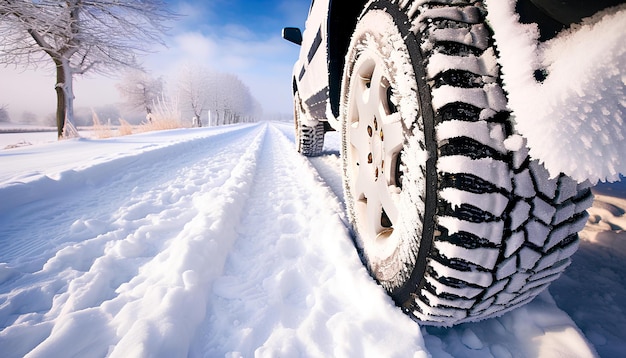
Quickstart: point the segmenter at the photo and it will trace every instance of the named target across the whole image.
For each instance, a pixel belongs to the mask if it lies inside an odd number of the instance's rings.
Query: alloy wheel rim
[[[394,90],[387,62],[377,53],[366,48],[359,55],[354,64],[352,81],[350,91],[352,99],[348,109],[348,121],[347,132],[349,147],[348,152],[350,157],[349,164],[352,174],[351,190],[355,203],[354,207],[357,218],[357,229],[368,243],[383,244],[392,236],[399,217],[399,197],[402,185],[401,154],[404,140],[402,119],[394,98]]]

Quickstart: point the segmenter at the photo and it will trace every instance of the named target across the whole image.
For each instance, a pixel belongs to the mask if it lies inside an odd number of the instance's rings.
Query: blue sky
[[[201,64],[213,69],[234,74],[250,87],[252,93],[263,106],[266,112],[292,113],[290,82],[291,71],[298,54],[299,47],[280,38],[281,29],[286,26],[303,27],[311,0],[257,0],[253,1],[235,0],[169,0],[172,10],[182,15],[172,26],[169,36],[165,38],[169,48],[155,48],[155,52],[142,59],[153,75],[163,76],[172,83],[176,72],[184,63]],[[0,68],[0,76],[11,86],[0,86],[0,105],[8,105],[12,117],[17,120],[25,110],[39,114],[53,112],[55,104],[54,82],[52,73],[44,71],[28,71]],[[95,106],[121,101],[114,86],[118,79],[89,76],[75,80],[76,106]]]
[[[193,1],[170,1],[177,12],[182,13],[187,19],[180,23],[181,27],[191,28],[198,25],[201,30],[210,32],[216,29],[235,25],[247,28],[254,31],[259,39],[276,36],[276,32],[285,26],[285,22],[303,22],[306,16],[310,0],[258,0],[254,1],[234,0],[222,0],[202,1],[197,0]]]

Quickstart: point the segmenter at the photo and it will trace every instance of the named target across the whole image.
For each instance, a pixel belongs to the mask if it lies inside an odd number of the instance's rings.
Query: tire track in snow
[[[239,141],[243,151],[249,134],[258,130],[258,125],[234,129],[227,132],[218,131],[213,135],[170,145],[165,147],[140,152],[135,155],[122,157],[86,168],[66,170],[55,180],[45,176],[35,181],[22,184],[22,191],[27,192],[33,187],[37,187],[36,193],[46,193],[51,196],[44,199],[28,196],[19,200],[12,200],[0,187],[0,193],[5,205],[11,204],[11,211],[2,213],[0,220],[0,262],[16,264],[31,260],[35,269],[41,268],[41,260],[49,259],[47,251],[55,253],[63,243],[80,242],[103,233],[111,212],[116,212],[118,216],[112,219],[129,220],[133,211],[136,218],[157,213],[169,202],[173,203],[198,189],[187,182],[178,180],[187,175],[185,168],[203,160],[213,163],[223,160],[229,161],[228,151],[233,149],[229,146]],[[33,228],[29,225],[33,215],[49,218],[47,226]],[[160,187],[161,198],[144,198],[145,193],[156,187]],[[32,257],[43,254],[40,258]],[[207,181],[209,177],[201,179]],[[220,173],[215,173],[218,178]]]
[[[262,146],[250,197],[239,227],[237,240],[228,257],[223,275],[215,281],[209,302],[207,318],[197,336],[190,353],[191,357],[240,356],[296,357],[303,356],[406,357],[420,351],[423,345],[418,327],[397,309],[383,291],[371,279],[359,261],[346,228],[343,207],[306,159],[293,151],[293,145],[276,127],[270,126]]]
[[[262,132],[256,137],[239,159],[227,180],[222,184],[193,198],[197,213],[176,237],[168,248],[159,253],[154,259],[143,267],[146,274],[136,276],[120,294],[120,299],[131,299],[116,315],[112,322],[118,326],[117,333],[121,340],[111,352],[111,357],[125,357],[143,355],[145,347],[150,347],[148,351],[162,357],[175,357],[187,355],[190,342],[185,340],[192,335],[180,335],[180,331],[193,332],[204,317],[210,287],[215,278],[221,274],[228,254],[237,236],[236,231],[240,216],[247,202],[259,157],[259,149],[266,131],[265,126]]]

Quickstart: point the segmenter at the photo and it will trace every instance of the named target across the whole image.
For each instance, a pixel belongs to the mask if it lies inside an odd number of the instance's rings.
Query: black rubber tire
[[[370,273],[389,293],[402,310],[420,323],[446,326],[500,315],[531,300],[562,273],[578,245],[578,231],[583,228],[592,197],[587,184],[580,185],[564,175],[552,179],[542,166],[529,158],[525,140],[514,131],[501,81],[491,33],[485,22],[485,10],[481,2],[456,0],[428,2],[418,7],[407,1],[376,0],[368,3],[357,24],[347,55],[343,78],[340,110],[343,123],[342,150],[347,210],[356,234],[356,244]],[[368,105],[371,92],[381,103],[377,106]],[[386,140],[402,137],[400,149]]]
[[[302,123],[303,118],[306,114],[302,108],[299,95],[296,91],[294,95],[294,111],[295,133],[295,139],[297,151],[303,155],[309,157],[320,156],[323,150],[325,130],[323,122],[319,122],[314,126],[308,126]]]

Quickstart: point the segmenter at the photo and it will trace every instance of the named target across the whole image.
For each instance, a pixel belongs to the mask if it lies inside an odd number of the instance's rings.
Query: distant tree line
[[[209,110],[211,116],[209,125],[218,125],[249,122],[255,121],[256,117],[261,116],[262,109],[260,103],[252,96],[248,87],[235,75],[226,73],[212,72],[210,75],[211,80],[207,89],[207,95],[209,99]]]
[[[143,71],[131,71],[127,73],[117,87],[129,107],[146,112],[146,120],[150,120],[155,104],[162,100],[177,104],[183,120],[187,120],[195,126],[212,126],[255,121],[262,113],[261,105],[252,96],[248,87],[235,75],[212,70],[205,66],[187,64],[180,68],[170,89],[166,90],[165,83],[161,77],[153,77]]]

